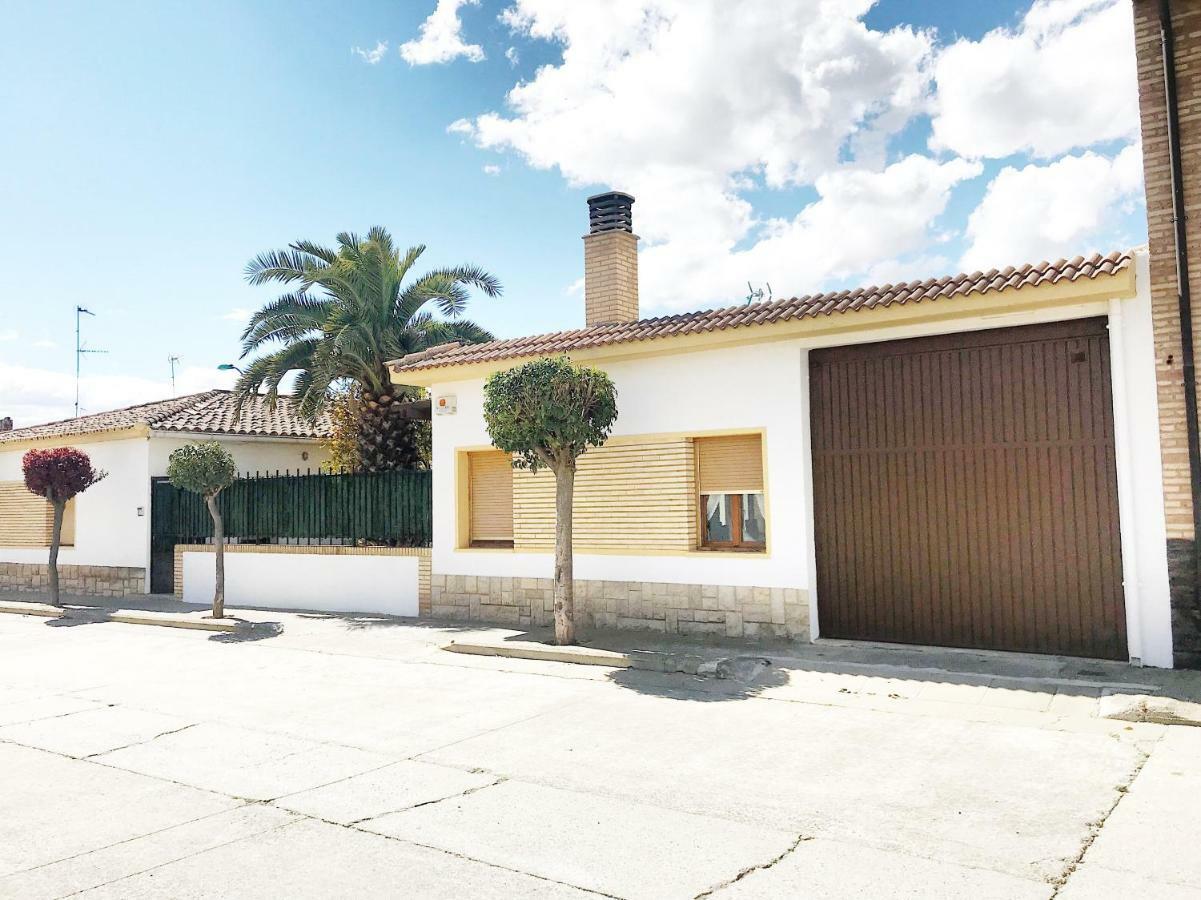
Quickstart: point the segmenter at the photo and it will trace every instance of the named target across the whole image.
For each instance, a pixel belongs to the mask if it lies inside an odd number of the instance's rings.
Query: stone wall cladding
[[[1150,260],[1150,284],[1155,347],[1169,569],[1172,586],[1174,648],[1179,666],[1201,659],[1201,617],[1191,586],[1193,528],[1183,382],[1168,138],[1158,8],[1156,0],[1134,0],[1134,12]],[[1173,3],[1180,124],[1193,312],[1194,335],[1201,340],[1201,77],[1201,5],[1177,1]]]
[[[146,572],[144,568],[76,565],[63,565],[58,566],[60,589],[63,593],[108,597],[120,597],[144,593]],[[0,590],[43,593],[49,590],[48,566],[44,564],[35,564],[0,562]]]
[[[429,547],[370,547],[242,544],[230,544],[225,547],[226,554],[241,553],[274,553],[316,555],[366,556],[390,555],[395,556],[418,556],[419,616],[431,615],[430,598],[431,555]],[[213,552],[212,544],[176,545],[174,553],[174,596],[183,597],[183,574],[182,553],[187,552]]]
[[[577,623],[583,628],[643,629],[672,634],[716,636],[735,638],[786,638],[810,641],[808,593],[802,589],[580,580],[576,582]],[[553,625],[553,583],[552,579],[433,574],[431,580],[431,605],[434,618],[494,623],[522,627]]]

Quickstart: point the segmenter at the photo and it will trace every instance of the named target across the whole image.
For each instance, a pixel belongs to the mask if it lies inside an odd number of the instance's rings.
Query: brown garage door
[[[814,351],[810,356],[818,601],[821,633],[828,637],[1127,658],[1118,524],[1108,336],[1104,319],[1085,320]]]

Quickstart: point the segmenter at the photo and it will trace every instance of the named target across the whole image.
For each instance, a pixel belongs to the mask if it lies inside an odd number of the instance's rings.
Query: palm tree
[[[285,377],[296,371],[294,390],[302,416],[315,420],[339,391],[354,389],[358,398],[358,447],[360,466],[370,472],[416,467],[428,460],[429,424],[400,416],[399,403],[422,397],[419,388],[393,385],[385,362],[449,341],[476,342],[491,340],[493,335],[462,317],[473,287],[492,298],[502,293],[498,279],[474,265],[438,269],[404,282],[426,247],[418,245],[400,253],[387,230],[375,226],[364,238],[343,232],[337,236],[337,250],[300,240],[281,250],[260,254],[248,264],[244,273],[252,286],[272,282],[297,287],[264,306],[253,316],[242,335],[243,357],[266,349],[246,367],[235,388],[241,402],[265,389],[268,402],[274,405]],[[432,304],[446,318],[435,318],[428,305]]]

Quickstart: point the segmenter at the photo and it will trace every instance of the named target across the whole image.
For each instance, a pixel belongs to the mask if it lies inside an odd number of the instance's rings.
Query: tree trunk
[[[361,468],[367,472],[381,472],[408,469],[427,468],[430,452],[431,432],[429,423],[405,418],[400,415],[401,404],[410,399],[409,392],[398,385],[392,394],[377,394],[368,389],[363,389],[357,411],[356,448]]]
[[[212,606],[212,618],[224,618],[224,543],[223,520],[217,502],[217,494],[206,496],[206,503],[214,524],[215,574],[215,589]]]
[[[57,607],[62,607],[60,595],[59,576],[57,564],[61,541],[61,532],[65,508],[65,501],[52,500],[53,522],[48,567],[48,576],[51,604]]]
[[[554,592],[555,643],[560,645],[575,644],[572,515],[575,469],[575,461],[571,460],[555,469],[556,487],[556,530]]]

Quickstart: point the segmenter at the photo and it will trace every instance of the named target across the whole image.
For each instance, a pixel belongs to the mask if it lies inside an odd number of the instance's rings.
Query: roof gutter
[[[1194,602],[1201,607],[1201,433],[1199,429],[1190,273],[1187,248],[1187,220],[1183,184],[1182,155],[1180,139],[1179,106],[1175,60],[1175,39],[1170,0],[1159,0],[1160,33],[1169,146],[1176,274],[1178,290],[1178,311],[1181,335],[1181,355],[1192,506],[1193,528]]]

